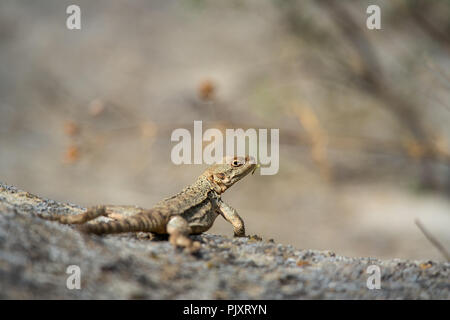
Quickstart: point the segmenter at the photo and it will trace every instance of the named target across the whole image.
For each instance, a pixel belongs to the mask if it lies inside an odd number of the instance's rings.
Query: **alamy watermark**
[[[370,30],[380,30],[381,28],[381,10],[379,6],[377,5],[369,5],[366,10],[366,13],[371,15],[366,19],[366,27]]]
[[[81,288],[81,268],[77,265],[71,265],[67,267],[66,272],[69,275],[66,280],[66,285],[67,289],[72,290],[77,289],[75,290],[80,290]]]
[[[368,277],[366,284],[366,285],[369,290],[380,289],[381,289],[381,270],[379,266],[375,265],[370,265],[366,270],[367,275],[368,274],[372,274]]]
[[[190,131],[184,128],[179,128],[174,130],[171,135],[171,142],[179,142],[172,148],[171,155],[171,159],[173,163],[177,165],[184,164],[211,164],[220,163],[224,156],[236,156],[243,157],[248,155],[254,158],[261,167],[261,175],[273,175],[277,173],[279,169],[279,129],[270,129],[270,155],[268,151],[269,144],[268,139],[268,129],[255,129],[251,128],[244,131],[243,129],[225,129],[225,137],[219,129],[214,128],[210,128],[203,132],[203,125],[202,121],[194,121],[194,126],[193,139]],[[204,142],[208,144],[203,147]]]
[[[66,13],[69,15],[66,20],[66,25],[67,29],[72,30],[80,30],[81,28],[81,8],[77,5],[69,5],[66,9]]]
[[[66,27],[70,30],[81,30],[81,10],[80,6],[72,4],[66,8],[66,13],[69,15],[66,20]],[[366,10],[366,13],[370,15],[368,17],[366,20],[366,27],[371,30],[381,30],[381,8],[377,5],[369,5]]]

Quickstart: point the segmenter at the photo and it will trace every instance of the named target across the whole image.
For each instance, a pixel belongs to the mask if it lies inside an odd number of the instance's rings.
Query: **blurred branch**
[[[450,254],[442,244],[432,235],[427,231],[422,223],[417,219],[415,219],[415,223],[425,236],[439,251],[444,257],[447,261],[450,261]]]
[[[335,134],[328,134],[326,140],[326,145],[328,149],[346,150],[354,150],[389,155],[411,159],[415,159],[414,155],[410,152],[410,141],[394,141],[382,140],[371,137],[359,137],[339,136]],[[280,144],[285,145],[298,145],[312,147],[312,141],[310,136],[306,135],[299,135],[299,131],[283,128],[280,132]],[[245,130],[249,128],[260,129],[267,129],[267,126],[262,126],[255,123],[240,123],[232,121],[212,121],[204,123],[204,130],[212,127],[221,129],[222,131],[226,128],[241,128]],[[162,123],[152,123],[156,126],[157,134],[166,137],[175,128],[188,128],[193,127],[193,123]],[[433,159],[434,161],[446,163],[450,161],[450,154],[446,151],[439,151],[440,158]],[[137,132],[140,128],[140,124],[132,126],[121,127],[120,134],[126,133],[124,131]],[[418,148],[424,148],[420,144]]]
[[[347,73],[354,84],[369,94],[383,101],[382,105],[395,116],[400,123],[404,125],[417,141],[421,145],[427,146],[426,151],[421,158],[422,168],[422,184],[429,188],[436,188],[436,183],[432,167],[429,161],[437,157],[431,145],[431,140],[422,123],[420,117],[414,104],[393,90],[392,86],[386,85],[387,81],[375,53],[375,49],[362,31],[363,29],[354,19],[341,2],[330,0],[319,0],[318,2],[326,11],[333,20],[337,28],[341,30],[342,37],[353,47],[360,63],[360,67],[357,71],[347,63]]]
[[[310,140],[311,148],[311,154],[314,161],[319,168],[322,178],[328,181],[332,179],[332,172],[329,163],[327,154],[328,138],[327,134],[320,124],[318,119],[312,109],[306,106],[294,106],[293,110],[302,126],[305,130]]]
[[[437,67],[435,63],[429,59],[427,59],[426,63],[427,67],[437,74],[439,74],[440,75],[442,80],[448,82],[444,84],[447,89],[450,89],[450,76],[444,73],[441,69]]]
[[[416,0],[414,1],[406,1],[406,3],[412,18],[414,19],[416,25],[420,27],[424,32],[439,43],[445,46],[448,51],[450,48],[450,38],[449,33],[440,29],[427,18],[431,9],[433,5],[431,1]]]

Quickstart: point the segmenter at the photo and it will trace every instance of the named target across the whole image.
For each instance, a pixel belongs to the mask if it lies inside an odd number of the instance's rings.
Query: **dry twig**
[[[422,223],[417,219],[415,219],[415,223],[425,236],[439,251],[444,257],[447,261],[450,261],[450,254],[444,246],[432,235],[427,231]]]

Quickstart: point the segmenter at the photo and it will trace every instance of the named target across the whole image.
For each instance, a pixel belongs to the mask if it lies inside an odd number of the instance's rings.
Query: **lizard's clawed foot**
[[[235,229],[234,233],[234,237],[246,237],[245,230],[243,227],[241,227],[243,228]]]
[[[197,241],[192,241],[192,243],[190,247],[186,247],[186,249],[189,253],[194,254],[198,252],[199,252],[199,251],[201,247],[201,243]]]
[[[186,220],[180,216],[176,216],[171,218],[167,225],[167,231],[170,236],[169,239],[170,243],[177,247],[181,247],[185,248],[188,253],[194,253],[198,252],[201,247],[200,243],[196,241],[192,241],[188,235],[192,232]]]
[[[198,252],[201,247],[201,243],[197,241],[193,241],[188,237],[182,234],[178,233],[174,233],[172,234],[171,234],[169,239],[170,243],[176,247],[180,247],[185,248],[186,251],[190,253],[194,253]]]

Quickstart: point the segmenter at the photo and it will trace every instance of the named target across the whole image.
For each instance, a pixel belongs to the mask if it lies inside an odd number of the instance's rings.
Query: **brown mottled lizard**
[[[57,221],[64,224],[78,224],[81,231],[98,235],[131,232],[149,232],[159,234],[169,234],[169,240],[173,245],[186,248],[190,252],[196,252],[200,247],[200,243],[191,240],[187,235],[194,234],[199,234],[209,229],[219,214],[223,216],[227,221],[233,225],[235,236],[241,237],[245,236],[244,222],[235,209],[224,202],[220,195],[235,183],[243,178],[250,172],[254,172],[257,166],[253,157],[246,157],[225,157],[222,163],[210,166],[193,184],[186,187],[179,193],[163,200],[150,209],[145,209],[129,206],[119,206],[107,205],[93,207],[80,214],[67,216],[53,215],[44,219]],[[101,216],[107,216],[118,220],[92,224],[87,222]]]

